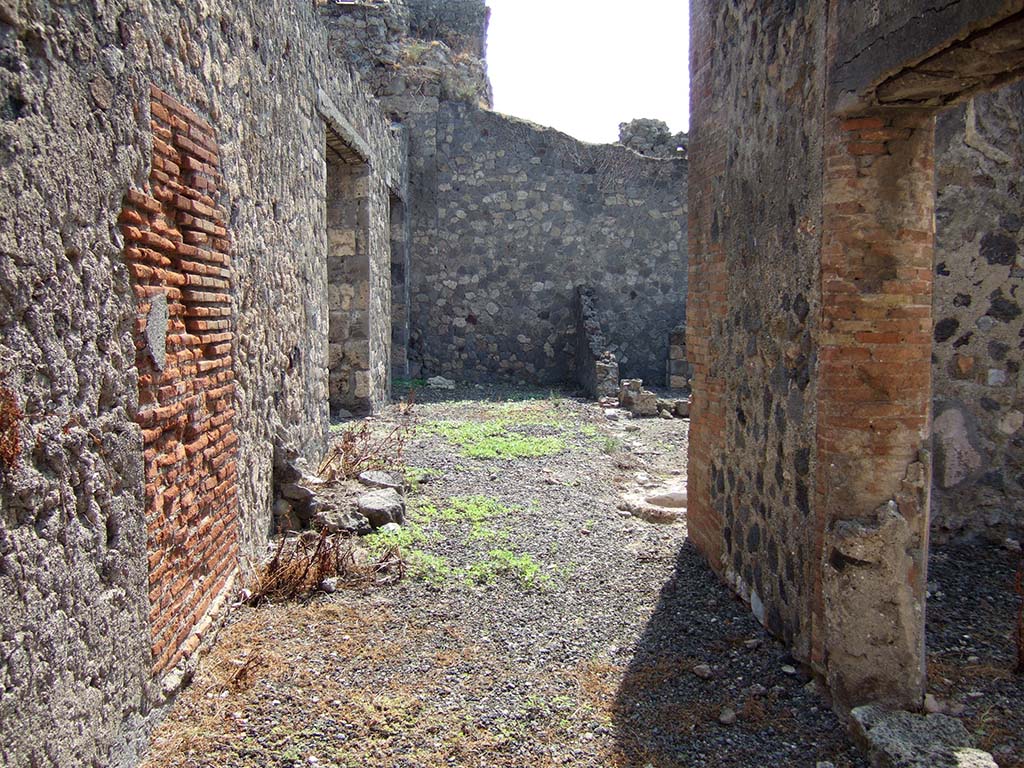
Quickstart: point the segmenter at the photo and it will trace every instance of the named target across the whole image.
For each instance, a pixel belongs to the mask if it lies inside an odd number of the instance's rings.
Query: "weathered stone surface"
[[[669,356],[667,362],[667,383],[670,388],[684,390],[689,388],[692,369],[687,357],[686,336],[686,326],[680,325],[672,329],[669,338]]]
[[[355,535],[363,535],[369,533],[373,528],[367,516],[354,508],[354,505],[342,504],[337,506],[323,507],[317,510],[311,522],[312,527],[317,530],[323,530],[329,533],[347,533]]]
[[[591,397],[596,399],[617,395],[619,388],[619,369],[616,357],[607,347],[608,342],[601,330],[600,321],[593,290],[585,286],[577,286],[575,294],[574,311],[576,330],[576,354],[574,363],[576,380]]]
[[[982,456],[972,443],[963,411],[956,407],[948,407],[935,417],[933,424],[936,482],[940,488],[951,488],[970,476],[982,466]]]
[[[672,134],[668,126],[663,120],[639,118],[619,124],[619,143],[644,156],[667,158],[677,157],[686,158],[688,138],[685,132]]]
[[[942,714],[919,715],[899,710],[888,710],[876,704],[854,708],[851,713],[851,732],[868,754],[875,768],[997,768],[997,764],[989,754],[973,747],[967,730],[959,720]]]
[[[918,705],[925,678],[924,659],[924,615],[926,595],[910,575],[923,573],[926,567],[920,539],[930,477],[928,456],[910,465],[897,497],[877,509],[873,520],[836,520],[825,540],[827,562],[822,578],[826,633],[825,644],[830,654],[826,677],[835,698],[842,702],[874,701],[895,706]]]
[[[455,389],[455,382],[442,376],[434,376],[427,379],[428,386],[434,389],[452,390]]]
[[[691,22],[703,41],[691,79],[691,93],[701,95],[690,124],[689,291],[686,309],[686,353],[693,368],[693,399],[689,437],[687,526],[692,539],[714,567],[748,601],[765,626],[784,640],[799,658],[809,658],[812,621],[809,606],[815,578],[810,565],[823,559],[808,534],[815,473],[817,404],[816,350],[821,316],[820,237],[822,223],[825,114],[802,106],[825,101],[828,64],[824,48],[828,18],[821,4],[773,5],[771,13],[750,2],[725,14],[721,3],[691,0]],[[786,88],[772,87],[771,82],[786,82]]]
[[[401,362],[410,375],[441,373],[462,380],[501,377],[545,383],[562,383],[572,378],[574,335],[569,323],[575,284],[591,284],[600,296],[610,353],[633,374],[661,383],[665,332],[672,317],[681,317],[685,280],[684,213],[685,163],[642,158],[617,146],[595,147],[534,125],[477,109],[490,104],[490,88],[478,51],[484,51],[485,4],[468,0],[423,11],[418,2],[329,4],[323,8],[333,40],[346,51],[390,112],[404,121],[409,136],[410,178],[418,198],[407,213],[414,264],[394,302],[407,310],[394,326],[399,340],[407,319],[410,354]],[[616,377],[610,358],[596,364],[604,379]],[[493,257],[515,241],[514,259]],[[420,24],[421,13],[436,21]],[[425,33],[431,43],[415,39]]]
[[[639,379],[624,379],[620,382],[619,399],[620,406],[629,411],[632,415],[642,417],[649,417],[658,415],[658,399],[656,394],[647,390],[643,389],[643,381]]]
[[[166,341],[168,321],[168,313],[167,298],[165,293],[159,293],[150,300],[150,309],[147,315],[145,332],[146,348],[156,368],[161,371],[165,368],[167,355],[166,346]]]
[[[557,131],[453,101],[441,101],[405,117],[412,132],[410,182],[422,193],[412,212],[413,247],[411,361],[426,375],[439,374],[466,381],[500,378],[546,384],[572,381],[577,341],[572,317],[576,285],[593,287],[602,331],[623,375],[640,376],[656,385],[664,383],[669,331],[683,315],[686,273],[685,223],[686,161],[642,157],[624,147],[585,144]]]
[[[672,508],[685,508],[687,504],[687,494],[685,489],[671,489],[647,496],[645,500],[649,503],[658,506]]]
[[[387,488],[360,495],[357,504],[359,512],[366,517],[375,529],[392,522],[401,524],[404,520],[405,503],[400,494],[392,488]]]
[[[403,486],[402,481],[390,472],[375,470],[369,470],[360,473],[358,476],[358,481],[365,486],[380,488],[389,488],[401,490]]]
[[[0,196],[5,222],[0,263],[0,353],[3,381],[25,414],[21,436],[26,446],[16,467],[0,469],[0,605],[0,677],[3,681],[0,762],[12,765],[133,765],[164,700],[161,680],[153,680],[146,521],[158,515],[156,487],[146,490],[144,427],[139,425],[139,365],[159,362],[159,310],[150,306],[148,345],[136,309],[138,279],[129,273],[124,234],[118,223],[128,191],[139,192],[161,152],[153,134],[150,84],[155,84],[213,129],[223,184],[209,183],[217,216],[228,223],[233,340],[228,351],[233,394],[213,418],[232,429],[237,440],[237,510],[222,522],[236,532],[242,557],[260,552],[272,523],[272,456],[278,425],[309,460],[323,451],[328,423],[327,332],[330,307],[325,262],[325,121],[317,106],[319,89],[328,95],[373,153],[370,208],[387,208],[389,188],[402,183],[400,145],[380,107],[326,51],[326,38],[312,3],[272,4],[218,0],[190,3],[38,2],[4,6],[5,66],[0,73],[0,87],[10,99],[0,129],[4,160]],[[196,442],[218,427],[182,422],[181,450],[204,450]],[[226,344],[192,328],[195,364],[209,366],[206,348]],[[161,513],[176,520],[185,498],[160,492]],[[188,609],[169,617],[188,635]],[[181,239],[178,222],[171,220],[166,231]],[[166,355],[164,370],[186,363]],[[168,326],[167,338],[185,330]]]
[[[483,60],[485,52],[489,10],[482,0],[392,0],[385,2],[364,1],[322,4],[322,13],[329,30],[331,41],[357,69],[373,91],[392,104],[422,96],[464,101],[486,107],[492,104],[491,87]]]
[[[1024,128],[1019,117],[1024,109],[1024,86],[1017,84],[974,99],[939,116],[936,129],[936,242],[933,308],[935,323],[932,374],[934,397],[935,485],[932,496],[932,536],[939,541],[952,536],[981,534],[995,541],[1024,527],[1024,489],[1018,469],[1024,462],[1024,440],[1020,440],[1021,364],[1020,340],[1024,327],[1020,306],[1024,280],[1024,235],[1020,215],[1019,181],[1024,167]]]
[[[956,291],[957,312],[931,315],[932,285],[949,266],[933,254],[933,117],[938,107],[1020,74],[1019,7],[1001,0],[900,0],[826,5],[691,1],[692,50],[689,233],[690,292],[685,312],[694,392],[689,448],[689,533],[699,549],[751,604],[752,611],[803,660],[827,675],[840,706],[882,697],[914,707],[923,697],[923,604],[928,535],[928,466],[933,347],[952,378],[971,388],[1009,389],[1019,377],[1018,339],[1001,336],[1024,316],[1007,262],[1020,257],[1009,241],[1016,220],[1001,211],[998,221],[963,227],[972,260],[962,272],[983,284]],[[974,150],[998,164],[1018,151],[971,138]],[[959,394],[951,402],[975,402],[987,415],[1016,405]],[[970,161],[956,174],[962,186],[980,178]],[[865,109],[895,100],[927,110]],[[981,182],[1000,196],[1007,190],[991,176]],[[1000,336],[990,350],[980,338],[993,329]],[[1001,284],[988,284],[992,270],[1004,270]],[[881,520],[872,512],[891,508],[896,516]],[[989,446],[974,445],[984,458]]]

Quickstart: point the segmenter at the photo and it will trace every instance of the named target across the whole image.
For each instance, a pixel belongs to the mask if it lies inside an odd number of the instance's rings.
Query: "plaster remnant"
[[[166,293],[161,292],[154,295],[150,298],[150,308],[147,314],[145,331],[146,349],[157,369],[163,371],[166,365],[166,342],[168,322],[168,307]]]
[[[917,594],[907,577],[918,567],[912,554],[915,542],[912,529],[893,500],[877,508],[874,521],[837,521],[827,540],[827,565],[824,572],[824,589],[828,682],[840,701],[855,702],[882,700],[898,705],[913,705],[917,702],[907,698],[922,687],[923,673],[920,653],[923,643],[924,597]]]
[[[933,420],[933,431],[936,442],[936,477],[942,488],[950,488],[958,484],[980,468],[982,464],[982,457],[972,444],[965,415],[958,407],[948,407]]]

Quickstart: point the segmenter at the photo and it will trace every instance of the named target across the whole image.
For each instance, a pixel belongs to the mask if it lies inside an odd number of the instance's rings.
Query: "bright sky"
[[[492,11],[488,37],[488,71],[493,85],[495,110],[553,127],[586,141],[607,143],[618,140],[618,124],[634,118],[658,118],[668,123],[673,132],[688,129],[688,0],[486,0]]]

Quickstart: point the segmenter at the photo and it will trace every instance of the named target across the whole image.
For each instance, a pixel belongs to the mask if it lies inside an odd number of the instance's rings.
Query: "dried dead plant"
[[[415,391],[410,391],[407,400],[398,407],[400,420],[377,434],[369,421],[364,421],[343,430],[339,438],[331,444],[318,468],[318,475],[326,482],[351,479],[368,470],[382,470],[401,471],[403,467],[403,456],[405,448],[414,431],[415,425],[413,409]]]
[[[325,579],[337,577],[342,583],[353,584],[376,580],[381,573],[392,573],[397,580],[404,576],[405,564],[398,547],[388,547],[374,561],[367,560],[351,538],[341,534],[331,534],[323,530],[319,535],[308,535],[281,538],[272,557],[257,568],[248,602],[252,605],[295,599],[318,589]]]

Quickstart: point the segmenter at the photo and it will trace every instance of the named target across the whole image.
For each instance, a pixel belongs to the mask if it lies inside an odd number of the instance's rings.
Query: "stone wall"
[[[673,389],[684,389],[689,387],[692,370],[688,360],[686,345],[686,331],[685,326],[678,326],[671,331],[669,339],[669,358],[666,363],[667,369],[666,373],[668,386]]]
[[[399,118],[430,107],[419,102],[436,98],[460,100],[486,107],[492,105],[492,95],[484,58],[489,10],[483,0],[366,0],[341,4],[319,0],[320,13],[329,31],[332,46],[340,52],[392,114]]]
[[[146,484],[155,462],[172,491],[174,463],[188,456],[204,413],[230,427],[238,442],[227,454],[209,453],[204,486],[236,460],[238,521],[232,522],[229,509],[201,520],[163,506],[182,539],[167,543],[197,556],[207,542],[236,542],[241,560],[260,549],[269,531],[273,445],[286,438],[314,460],[322,448],[328,424],[325,103],[344,116],[371,156],[374,218],[387,222],[387,190],[401,185],[399,145],[379,108],[326,53],[327,35],[308,4],[143,1],[131,3],[21,3],[0,7],[3,42],[0,199],[9,225],[0,231],[0,369],[4,425],[0,469],[0,708],[0,762],[9,765],[132,765],[164,696],[154,670],[187,653],[204,605],[224,575],[210,552],[211,584],[167,632],[158,631],[166,606],[151,603],[147,587],[165,559],[147,536],[147,526],[161,518]],[[132,252],[134,233],[117,225],[130,192],[154,198],[159,183],[174,186],[160,113],[150,103],[153,84],[180,108],[170,126],[181,172],[215,140],[220,176],[211,208],[230,240],[230,266],[186,255],[187,233],[203,230],[191,205],[187,184],[162,206],[147,242],[173,262],[163,275],[149,275]],[[179,446],[150,454],[149,397],[175,410],[201,376],[158,386],[135,361],[155,334],[154,301],[139,302],[138,287],[168,285],[167,360],[196,349],[198,362],[229,359],[235,388],[216,395],[205,388],[206,406],[177,424]],[[230,311],[231,329],[189,327],[189,301],[182,302],[187,338],[182,338],[172,287],[196,291],[193,306]],[[200,292],[225,294],[209,304]],[[225,540],[212,529],[235,529]],[[391,333],[385,316],[382,345]],[[377,281],[387,284],[387,263]]]
[[[411,273],[410,246],[411,235],[406,203],[396,196],[391,199],[391,259],[390,263],[391,297],[391,342],[392,372],[395,377],[408,378],[410,374],[408,355],[410,331],[410,312],[409,277]]]
[[[826,679],[840,708],[874,700],[916,708],[924,691],[924,617],[930,476],[934,170],[934,112],[1020,74],[1021,20],[1017,5],[1000,0],[806,4],[700,0],[691,4],[690,261],[687,350],[694,367],[688,498],[691,535],[708,560],[749,600],[754,613]]]
[[[651,384],[664,385],[669,329],[684,321],[685,269],[685,162],[654,161],[617,146],[598,147],[581,143],[557,132],[476,108],[492,103],[484,59],[488,13],[484,0],[400,0],[367,2],[320,5],[333,42],[380,96],[385,109],[402,122],[409,138],[409,186],[415,192],[408,211],[410,253],[407,308],[404,293],[392,293],[396,309],[393,337],[399,367],[406,337],[403,314],[408,318],[408,375],[441,375],[474,380],[498,377],[541,383],[563,383],[573,379],[576,341],[572,312],[575,286],[586,284],[595,289],[604,328],[625,375],[644,377]],[[634,121],[625,137],[642,153],[679,159],[681,135],[672,136],[658,121]],[[395,261],[394,275],[404,271]]]
[[[1007,535],[1020,535],[1024,524],[1024,409],[1021,366],[1024,331],[1024,232],[1022,228],[1024,149],[1024,86],[1016,85],[975,99],[939,117],[936,138],[937,222],[934,309],[935,322],[933,363],[935,468],[932,501],[933,534],[939,536],[980,533],[1000,540]]]
[[[590,397],[597,399],[605,397],[616,397],[619,391],[619,376],[618,363],[613,353],[608,350],[606,340],[602,331],[593,290],[585,286],[578,286],[575,293],[574,310],[576,348],[575,369],[576,381]]]
[[[572,380],[576,341],[572,312],[576,285],[590,285],[598,302],[601,325],[624,376],[642,377],[651,384],[664,385],[669,330],[684,320],[686,161],[642,157],[622,147],[584,144],[554,130],[456,102],[441,102],[436,112],[419,116],[426,125],[411,128],[422,144],[412,151],[411,185],[418,190],[413,212],[412,338],[410,354],[423,375],[440,374],[462,380],[513,379],[548,385]]]
[[[690,292],[687,309],[687,351],[694,370],[688,474],[690,534],[711,562],[750,603],[761,621],[805,658],[810,656],[812,628],[810,619],[816,551],[810,523],[816,416],[815,347],[820,331],[819,236],[822,212],[823,115],[803,107],[823,99],[825,14],[818,6],[761,14],[751,2],[700,3],[692,11],[690,170]],[[771,81],[763,75],[771,66],[778,72]],[[757,109],[758,120],[746,118],[750,109]]]
[[[687,136],[685,132],[672,134],[667,124],[662,120],[640,118],[619,124],[619,143],[644,156],[661,157],[686,157]]]
[[[486,57],[486,37],[490,16],[490,10],[482,0],[407,0],[411,14],[411,31],[416,38],[442,41],[454,51],[468,54],[481,60]]]

